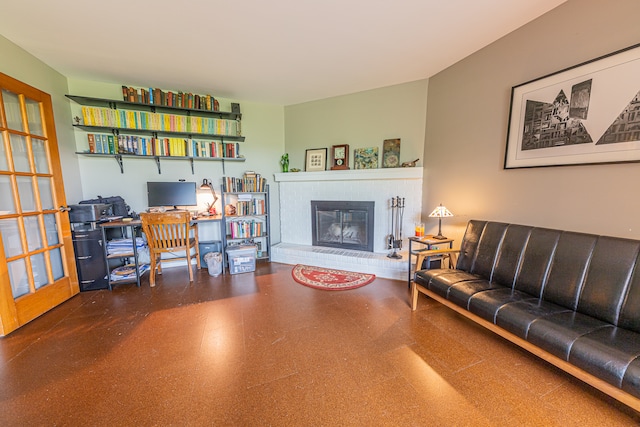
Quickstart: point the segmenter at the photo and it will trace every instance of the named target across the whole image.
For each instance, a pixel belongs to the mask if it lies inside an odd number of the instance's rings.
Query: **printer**
[[[69,218],[71,223],[88,223],[101,222],[107,220],[108,217],[112,216],[112,204],[78,204],[74,205],[69,205],[70,210],[69,213]]]

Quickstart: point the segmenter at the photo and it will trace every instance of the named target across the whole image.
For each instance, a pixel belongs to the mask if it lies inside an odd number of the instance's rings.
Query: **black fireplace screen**
[[[313,242],[313,246],[324,246],[368,251],[373,252],[374,208],[374,202],[334,201],[311,201]]]

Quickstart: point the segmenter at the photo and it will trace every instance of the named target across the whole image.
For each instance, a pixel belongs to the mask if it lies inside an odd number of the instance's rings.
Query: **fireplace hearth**
[[[375,201],[315,201],[311,200],[311,206],[312,242],[313,246],[320,246],[373,252],[374,218]]]

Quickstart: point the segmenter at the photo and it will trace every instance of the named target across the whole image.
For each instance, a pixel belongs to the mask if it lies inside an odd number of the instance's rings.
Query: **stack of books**
[[[190,93],[167,91],[166,92],[158,88],[143,88],[137,89],[133,87],[128,87],[123,85],[122,90],[123,100],[128,102],[148,104],[163,106],[211,111],[219,111],[219,102],[212,95],[202,95]]]
[[[223,177],[223,191],[228,192],[265,192],[266,188],[266,179],[253,171],[246,171],[242,178],[227,177]]]

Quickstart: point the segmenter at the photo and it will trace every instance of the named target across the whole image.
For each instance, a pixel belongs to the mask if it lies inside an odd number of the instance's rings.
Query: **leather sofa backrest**
[[[579,295],[583,285],[589,263],[598,237],[595,235],[571,232],[563,232],[559,238],[546,284],[543,290],[543,299],[572,310],[576,309]]]
[[[528,226],[510,224],[506,231],[501,245],[500,245],[494,270],[491,278],[493,282],[506,286],[513,287],[518,270],[521,264],[523,254],[533,228]]]
[[[640,241],[617,238],[605,236],[600,236],[596,242],[586,276],[584,285],[579,298],[577,311],[613,324],[617,324],[619,314],[640,250]]]
[[[499,249],[508,226],[506,223],[488,222],[485,227],[480,238],[473,263],[470,272],[479,275],[487,280],[491,280],[491,276],[497,257]]]
[[[470,271],[476,254],[477,246],[487,221],[471,220],[468,223],[460,248],[460,252],[456,266],[457,269],[465,271]]]
[[[552,257],[554,255],[561,231],[542,228],[534,228],[531,232],[524,254],[521,267],[517,276],[514,288],[527,293],[533,296],[540,297],[549,272]]]

